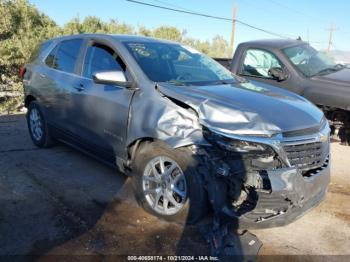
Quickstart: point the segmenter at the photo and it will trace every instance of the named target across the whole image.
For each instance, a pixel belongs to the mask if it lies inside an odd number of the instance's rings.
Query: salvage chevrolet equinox
[[[167,220],[195,223],[208,214],[221,215],[234,219],[244,228],[260,228],[284,225],[293,221],[320,203],[325,196],[330,178],[329,153],[329,125],[322,112],[307,100],[293,93],[267,84],[249,81],[234,75],[215,61],[192,48],[179,43],[136,36],[88,34],[62,37],[46,41],[40,46],[29,64],[22,70],[29,132],[33,143],[39,147],[49,147],[56,141],[62,141],[105,162],[113,165],[122,172],[132,177],[132,183],[137,201],[147,212]]]

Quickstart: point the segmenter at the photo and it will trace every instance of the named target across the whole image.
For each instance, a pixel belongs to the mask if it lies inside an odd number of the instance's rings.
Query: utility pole
[[[233,52],[235,36],[236,19],[237,11],[237,6],[235,5],[233,6],[232,21],[232,27],[231,36],[230,47],[232,51]]]
[[[337,31],[339,29],[335,27],[334,26],[333,24],[330,26],[331,27],[325,30],[330,32],[329,35],[329,40],[328,44],[327,53],[329,53],[332,45],[333,45],[333,32]]]

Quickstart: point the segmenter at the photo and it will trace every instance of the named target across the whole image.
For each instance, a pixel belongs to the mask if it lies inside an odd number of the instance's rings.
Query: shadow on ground
[[[31,144],[23,114],[12,116],[0,116],[0,255],[34,255],[43,260],[50,260],[53,255],[95,255],[103,258],[109,255],[142,255],[209,254],[208,247],[196,228],[163,222],[147,214],[137,206],[130,192],[129,181],[122,175],[89,157],[62,145],[46,150],[37,149]],[[326,201],[319,207],[291,225],[281,228],[254,231],[265,244],[260,253],[264,255],[313,255],[317,254],[330,255],[349,254],[349,193],[348,165],[350,148],[333,143],[332,148],[333,163],[332,168],[332,181]],[[311,259],[301,256],[302,260],[317,261],[318,257]]]
[[[39,256],[43,259],[52,255],[84,255],[88,254],[107,255],[174,255],[178,253],[197,255],[208,254],[206,243],[194,227],[184,227],[178,224],[161,221],[149,215],[136,205],[132,195],[129,181],[125,176],[95,160],[61,144],[49,149],[39,149],[34,147],[31,142],[27,131],[24,115],[15,115],[11,116],[0,116],[0,246],[0,255],[28,255]]]

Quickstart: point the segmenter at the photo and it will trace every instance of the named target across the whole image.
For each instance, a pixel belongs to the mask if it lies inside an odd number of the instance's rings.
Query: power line
[[[242,25],[261,32],[282,38],[289,38],[289,37],[261,28],[254,26],[237,19],[234,20],[230,18],[201,13],[196,12],[192,11],[188,11],[181,9],[177,9],[169,7],[152,4],[150,3],[142,2],[134,0],[126,0],[126,1],[137,4],[166,10],[175,12],[188,14],[198,16],[224,21],[232,23],[235,22]]]
[[[304,13],[296,9],[290,7],[284,4],[281,4],[281,3],[274,0],[266,0],[268,1],[275,5],[277,5],[285,9],[289,10],[289,11],[300,15],[304,17],[304,18],[307,17],[311,17],[320,21],[324,23],[325,23],[325,21],[319,17],[316,17],[316,16]]]
[[[166,1],[156,0],[152,0],[150,1],[155,2],[167,5],[172,7],[179,8],[179,9],[191,12],[195,12],[195,11],[185,8],[181,7],[181,6],[170,3]]]
[[[323,23],[326,23],[323,16],[321,19],[321,16],[310,15],[310,14],[302,12],[298,10],[291,8],[290,7],[280,3],[275,0],[265,0],[274,4],[289,10],[290,11],[299,14],[304,17],[309,17],[317,20]],[[345,31],[345,33],[342,29],[342,34],[350,35],[349,32],[350,31]]]
[[[126,1],[142,5],[163,9],[176,12],[189,14],[192,15],[200,16],[208,18],[218,19],[219,20],[228,21],[232,23],[232,19],[230,18],[215,16],[207,14],[194,12],[195,11],[189,11],[172,8],[163,6],[161,6],[149,3],[137,1],[135,0],[126,0]]]
[[[300,14],[304,16],[305,16],[305,14],[301,12],[300,11],[293,8],[291,8],[274,0],[267,0],[270,2],[274,4],[284,8],[292,12]]]

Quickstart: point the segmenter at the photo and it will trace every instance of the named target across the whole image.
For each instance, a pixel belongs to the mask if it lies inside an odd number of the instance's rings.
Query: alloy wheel
[[[147,202],[154,211],[162,215],[173,215],[180,211],[185,204],[187,197],[187,188],[185,176],[179,165],[173,160],[168,157],[162,156],[154,158],[148,162],[144,170],[142,180],[143,192]]]
[[[43,126],[42,119],[38,110],[39,109],[33,108],[32,108],[29,115],[29,122],[31,133],[33,137],[36,141],[40,141],[42,139],[43,135]]]

